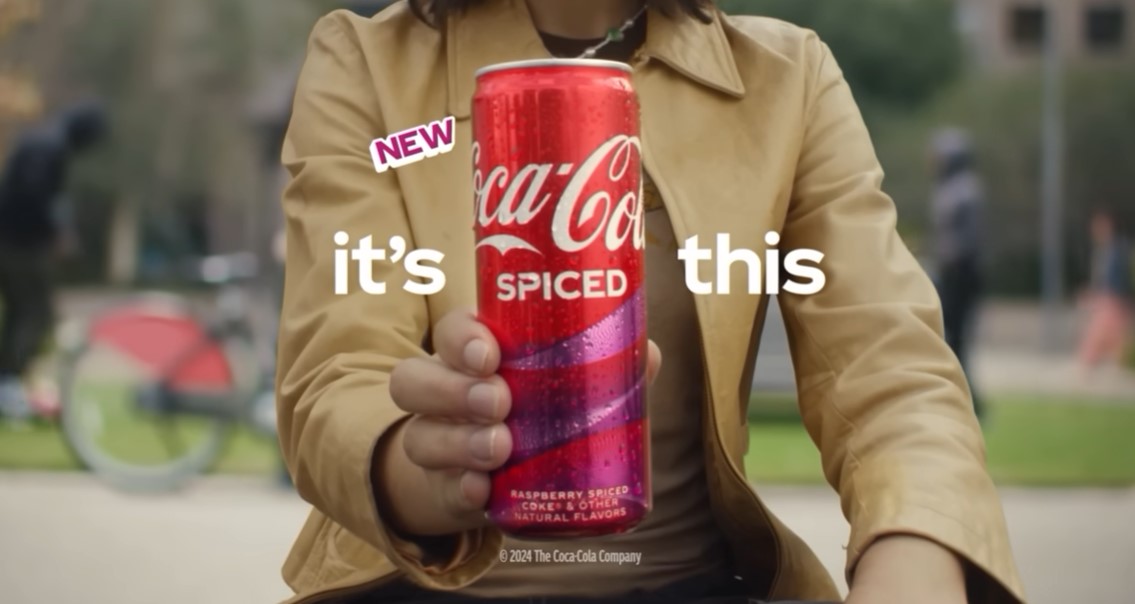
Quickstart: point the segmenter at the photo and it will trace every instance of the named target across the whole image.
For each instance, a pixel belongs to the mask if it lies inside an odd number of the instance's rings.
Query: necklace
[[[594,58],[599,51],[612,42],[617,42],[623,40],[625,34],[642,16],[645,12],[647,8],[645,4],[635,15],[629,18],[619,27],[608,30],[607,34],[603,41],[587,49],[580,55],[579,59],[587,59]]]

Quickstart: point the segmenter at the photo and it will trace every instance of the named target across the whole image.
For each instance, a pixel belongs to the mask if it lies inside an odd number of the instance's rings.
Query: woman
[[[438,0],[396,4],[370,20],[336,12],[316,25],[283,154],[293,178],[284,196],[288,233],[287,280],[281,332],[279,391],[281,440],[298,490],[315,508],[284,569],[298,602],[448,602],[471,598],[676,602],[839,599],[835,584],[809,548],[766,509],[741,472],[748,434],[743,417],[766,297],[738,293],[695,297],[685,288],[674,242],[729,232],[733,246],[762,251],[767,231],[782,232],[781,248],[816,248],[826,253],[827,287],[812,297],[779,297],[791,339],[803,420],[821,449],[826,476],[840,493],[852,528],[848,549],[849,603],[1023,602],[996,491],[983,465],[983,444],[959,365],[943,339],[936,291],[894,232],[896,209],[880,189],[881,173],[862,120],[834,59],[813,34],[774,20],[724,17],[709,2],[613,0]],[[639,566],[509,563],[510,553],[557,547],[506,539],[483,519],[490,471],[504,462],[512,444],[502,422],[510,407],[509,391],[495,374],[501,353],[489,331],[467,310],[474,302],[470,104],[477,68],[504,61],[590,54],[597,57],[629,61],[640,100],[647,175],[648,332],[652,340],[650,407],[655,510],[638,530],[625,536],[560,544],[561,549],[642,553]],[[423,298],[391,286],[385,295],[333,295],[335,234],[385,241],[395,235],[445,254],[446,288]],[[367,148],[375,138],[452,115],[458,121],[453,152],[377,174]],[[400,284],[409,276],[399,264],[375,263],[374,280]]]
[[[1082,337],[1079,354],[1082,373],[1086,376],[1103,361],[1113,366],[1119,366],[1130,342],[1135,301],[1135,288],[1131,261],[1132,251],[1117,227],[1116,217],[1105,209],[1093,213],[1090,228],[1094,248],[1090,286],[1085,301],[1089,311],[1089,318]]]

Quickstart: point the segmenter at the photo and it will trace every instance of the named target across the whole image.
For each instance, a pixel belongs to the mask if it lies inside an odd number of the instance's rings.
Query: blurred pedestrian
[[[63,193],[70,161],[102,138],[106,129],[105,113],[96,103],[83,103],[64,111],[54,119],[30,130],[17,139],[0,175],[0,295],[4,308],[0,324],[0,419],[22,421],[34,414],[23,379],[51,329],[54,321],[53,306],[54,283],[52,277],[55,260],[65,247],[74,245],[64,222],[66,211]]]
[[[1088,289],[1083,299],[1088,311],[1088,319],[1080,341],[1079,358],[1082,372],[1086,375],[1101,363],[1119,367],[1130,342],[1135,312],[1135,287],[1133,274],[1131,246],[1120,226],[1117,216],[1113,212],[1101,209],[1094,212],[1090,224],[1090,234],[1093,246],[1091,275]]]
[[[969,356],[974,328],[982,292],[981,246],[985,195],[983,184],[976,169],[973,148],[968,136],[961,130],[950,128],[939,131],[932,141],[931,154],[935,180],[932,203],[936,280],[942,304],[946,340],[962,365],[970,385],[975,411],[980,419],[984,416],[984,405],[974,386]]]

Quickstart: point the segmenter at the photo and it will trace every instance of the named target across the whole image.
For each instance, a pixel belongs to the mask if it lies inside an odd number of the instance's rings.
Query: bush
[[[830,48],[866,113],[914,109],[931,100],[961,73],[964,60],[961,39],[952,24],[955,7],[953,0],[920,0],[916,2],[897,2],[889,0],[722,0],[717,4],[727,13],[766,16],[783,20],[815,31]]]
[[[974,138],[989,197],[987,240],[991,292],[1003,295],[1035,295],[1039,290],[1039,261],[1041,153],[1041,79],[1035,71],[1012,74],[967,77],[924,112],[916,116],[877,116],[872,125],[880,157],[888,175],[886,189],[895,197],[904,229],[926,228],[931,185],[925,145],[935,129],[948,124],[967,129]],[[1064,230],[1066,279],[1071,285],[1085,280],[1088,272],[1087,220],[1092,207],[1103,202],[1119,209],[1129,223],[1135,218],[1135,173],[1129,166],[1135,155],[1135,71],[1078,68],[1067,75]]]

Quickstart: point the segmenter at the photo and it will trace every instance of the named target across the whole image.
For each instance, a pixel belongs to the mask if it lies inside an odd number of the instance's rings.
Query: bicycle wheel
[[[60,371],[61,421],[66,443],[86,466],[115,488],[131,491],[162,491],[176,489],[217,462],[234,424],[231,417],[171,412],[165,403],[173,393],[207,394],[238,401],[241,384],[227,349],[210,338],[206,327],[193,317],[179,299],[167,297],[144,297],[101,313],[70,338]]]

